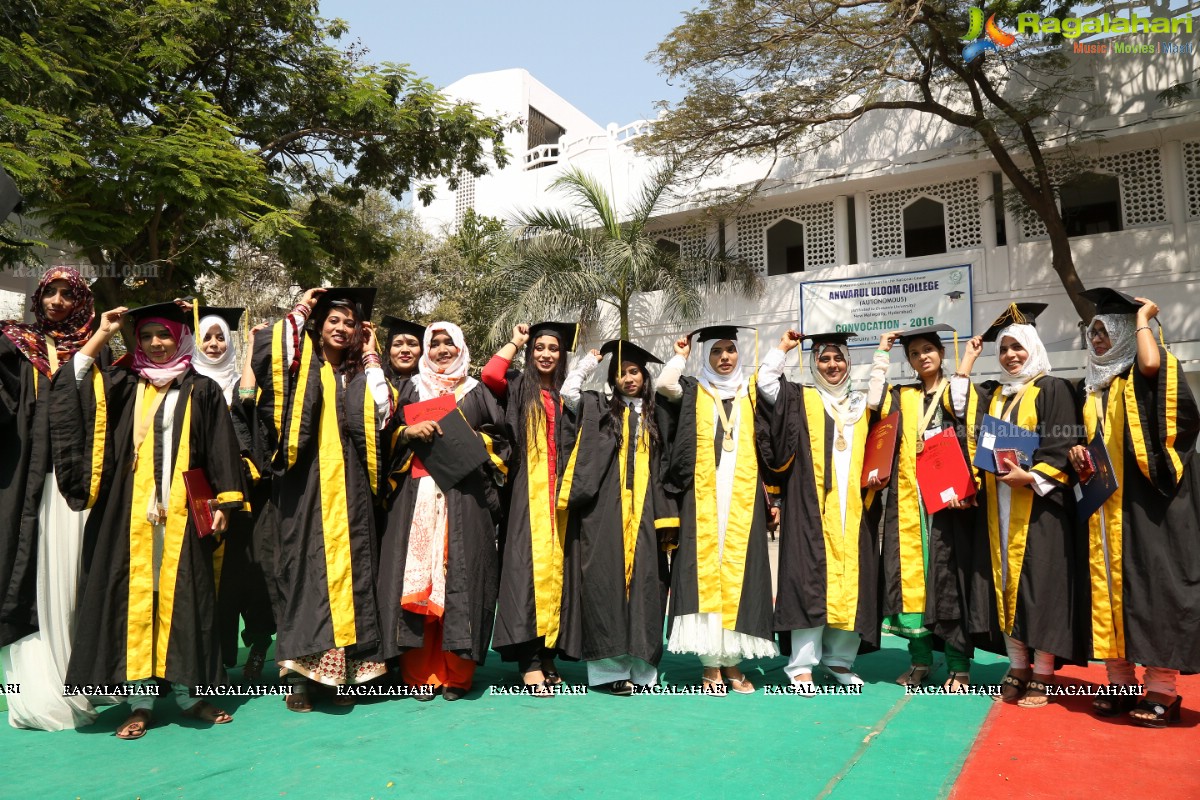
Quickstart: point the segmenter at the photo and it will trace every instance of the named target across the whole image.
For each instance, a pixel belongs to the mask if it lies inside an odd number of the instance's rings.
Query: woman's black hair
[[[328,304],[327,308],[320,317],[315,316],[310,319],[309,333],[313,340],[317,353],[322,354],[322,345],[321,332],[325,321],[332,310],[337,309],[350,312],[356,322],[353,334],[337,371],[349,378],[358,374],[362,369],[363,341],[363,328],[361,323],[364,318],[361,307],[356,303],[345,300],[333,300]]]
[[[522,379],[518,400],[525,426],[521,434],[522,444],[525,444],[528,430],[536,430],[539,423],[545,424],[546,416],[541,396],[541,376],[532,357],[535,341],[531,339],[526,349],[524,366],[522,372]],[[543,334],[537,338],[549,336],[559,343],[559,359],[554,369],[551,394],[557,404],[559,392],[567,374],[568,351],[560,339],[550,334]],[[540,447],[540,443],[535,438],[535,447]]]
[[[654,382],[647,369],[638,365],[643,377],[642,388],[637,396],[642,400],[640,415],[642,424],[647,431],[651,444],[652,450],[657,451],[661,443],[661,437],[656,423]],[[622,440],[622,422],[625,406],[623,399],[624,395],[620,392],[616,380],[610,378],[608,384],[611,389],[611,397],[609,403],[609,413],[604,420],[605,424],[614,426],[618,446],[622,448],[625,444]],[[618,376],[622,370],[618,369]]]

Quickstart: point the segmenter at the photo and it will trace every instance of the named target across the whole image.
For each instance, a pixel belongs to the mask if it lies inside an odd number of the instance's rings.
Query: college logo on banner
[[[813,333],[844,332],[852,334],[849,345],[855,347],[875,346],[883,333],[944,323],[951,325],[965,337],[972,331],[972,278],[969,264],[949,267],[838,280],[807,282],[799,285],[800,331]]]

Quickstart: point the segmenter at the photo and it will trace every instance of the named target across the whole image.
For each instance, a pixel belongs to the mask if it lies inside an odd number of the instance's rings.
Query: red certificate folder
[[[199,537],[203,538],[213,533],[213,510],[215,506],[215,495],[203,469],[199,468],[186,471],[182,474],[189,506]]]
[[[879,420],[871,429],[866,444],[861,486],[867,488],[870,477],[877,477],[882,480],[891,476],[897,444],[899,429],[899,412],[894,412]]]
[[[953,499],[963,500],[975,496],[976,489],[973,477],[967,464],[954,429],[948,428],[925,440],[924,450],[917,455],[916,470],[917,480],[927,513],[931,514],[946,508]]]
[[[440,421],[448,414],[457,408],[455,394],[447,394],[430,400],[409,404],[403,407],[406,426],[411,426],[424,421]],[[411,472],[412,477],[417,478],[425,477],[429,475],[420,459],[414,456]]]

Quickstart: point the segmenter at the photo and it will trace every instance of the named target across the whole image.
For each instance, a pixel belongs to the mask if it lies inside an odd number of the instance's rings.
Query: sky
[[[440,88],[468,74],[521,67],[602,126],[612,122],[622,125],[655,115],[656,100],[680,101],[683,92],[671,85],[645,57],[701,0],[606,0],[599,2],[528,0],[425,0],[320,0],[322,17],[344,19],[351,29],[343,43],[357,39],[367,48],[370,61],[405,63]]]

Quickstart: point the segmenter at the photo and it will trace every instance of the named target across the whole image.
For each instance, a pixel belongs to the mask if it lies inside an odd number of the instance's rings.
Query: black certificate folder
[[[455,486],[480,466],[489,461],[489,456],[480,436],[472,429],[460,410],[456,409],[437,422],[443,432],[441,436],[435,435],[430,442],[415,440],[409,443],[412,450],[439,487],[445,491]]]
[[[1088,479],[1077,484],[1074,488],[1077,504],[1077,509],[1080,521],[1084,523],[1115,493],[1118,487],[1118,481],[1106,448],[1098,432],[1086,446],[1094,468]]]

